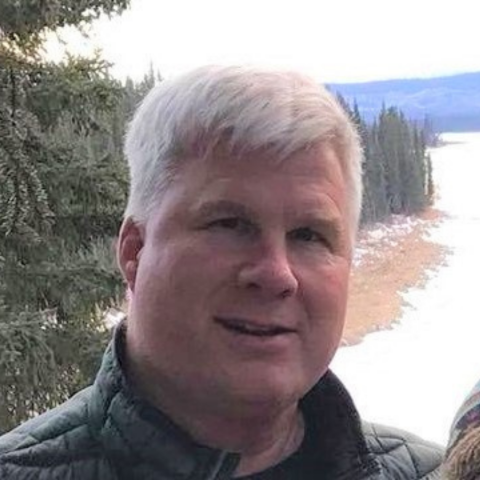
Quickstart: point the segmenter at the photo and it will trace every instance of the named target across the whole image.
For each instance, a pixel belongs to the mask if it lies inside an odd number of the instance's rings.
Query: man
[[[0,477],[12,479],[230,479],[344,479],[383,478],[402,479],[435,478],[442,450],[407,434],[362,423],[345,388],[327,368],[340,342],[345,316],[348,282],[361,202],[361,151],[355,129],[332,96],[313,81],[298,74],[237,67],[200,68],[175,80],[163,82],[144,99],[129,128],[125,149],[131,172],[130,196],[118,242],[118,262],[130,293],[128,320],[117,329],[94,385],[60,407],[24,424],[0,440]]]

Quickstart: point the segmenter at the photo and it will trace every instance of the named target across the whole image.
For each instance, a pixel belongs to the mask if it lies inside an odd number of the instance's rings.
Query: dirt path
[[[385,227],[384,236],[368,230],[361,233],[358,244],[360,251],[365,251],[359,263],[354,269],[350,287],[350,297],[343,343],[348,344],[358,343],[368,332],[389,327],[400,315],[404,304],[400,293],[411,287],[421,285],[426,279],[425,272],[440,265],[448,252],[446,248],[428,240],[428,231],[443,219],[442,214],[436,210],[430,209],[406,228]]]

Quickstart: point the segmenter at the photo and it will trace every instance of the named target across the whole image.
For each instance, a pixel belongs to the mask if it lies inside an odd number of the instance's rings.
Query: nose
[[[298,288],[298,281],[295,275],[285,247],[284,245],[281,246],[269,246],[259,249],[247,263],[243,265],[239,273],[239,287],[255,290],[260,293],[271,297],[280,298],[286,298],[294,295]]]

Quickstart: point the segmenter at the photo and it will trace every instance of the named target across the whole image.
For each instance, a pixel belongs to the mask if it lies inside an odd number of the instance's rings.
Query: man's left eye
[[[314,230],[308,227],[304,227],[296,229],[289,233],[289,237],[294,240],[306,242],[321,242],[325,243],[326,241],[324,237]]]

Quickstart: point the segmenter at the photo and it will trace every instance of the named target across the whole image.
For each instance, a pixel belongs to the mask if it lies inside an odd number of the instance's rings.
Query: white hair
[[[126,134],[125,152],[130,168],[130,194],[125,216],[139,222],[146,221],[154,208],[158,205],[165,190],[173,180],[182,161],[208,156],[223,141],[229,154],[247,158],[248,154],[260,150],[271,152],[282,161],[297,152],[323,144],[331,145],[338,155],[348,188],[350,223],[353,243],[359,220],[362,191],[361,173],[362,151],[357,133],[347,114],[329,91],[310,78],[291,71],[274,71],[250,67],[232,66],[211,66],[199,68],[175,79],[163,81],[151,90],[137,110]]]

